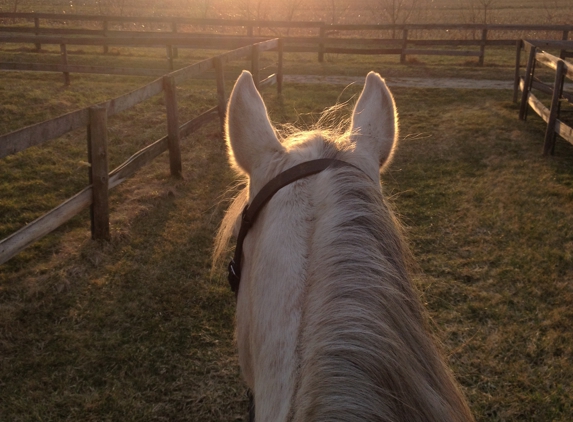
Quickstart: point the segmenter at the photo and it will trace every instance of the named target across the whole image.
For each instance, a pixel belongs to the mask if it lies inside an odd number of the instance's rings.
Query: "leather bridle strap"
[[[350,163],[335,159],[318,159],[302,163],[291,168],[281,173],[266,184],[256,196],[251,203],[245,207],[242,213],[241,225],[237,239],[237,244],[235,250],[234,257],[229,264],[228,269],[228,278],[231,289],[237,297],[239,289],[241,274],[241,266],[243,246],[243,242],[250,228],[251,228],[264,205],[272,198],[274,194],[282,188],[298,180],[318,173],[328,168],[335,168],[347,166],[359,169]]]

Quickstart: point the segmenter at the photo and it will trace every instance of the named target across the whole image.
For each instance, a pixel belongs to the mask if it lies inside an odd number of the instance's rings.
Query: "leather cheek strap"
[[[255,197],[252,202],[243,209],[241,220],[241,224],[237,240],[234,256],[228,266],[228,279],[231,289],[237,298],[240,285],[241,273],[241,265],[243,250],[243,242],[249,230],[255,222],[257,217],[264,206],[280,189],[300,179],[319,173],[328,168],[351,167],[358,169],[357,167],[347,162],[335,159],[318,159],[299,164],[281,173],[267,183]]]

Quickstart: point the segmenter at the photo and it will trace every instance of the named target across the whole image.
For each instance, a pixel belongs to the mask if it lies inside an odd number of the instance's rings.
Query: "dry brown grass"
[[[503,100],[503,95],[491,93],[462,93],[448,92],[442,97],[426,117],[432,126],[427,135],[404,143],[392,172],[392,188],[398,192],[395,202],[409,226],[414,250],[424,274],[420,279],[420,286],[436,323],[446,333],[443,337],[453,365],[466,388],[479,420],[570,420],[573,415],[573,392],[570,381],[572,373],[573,339],[568,328],[573,302],[573,257],[572,253],[573,177],[570,164],[573,157],[573,149],[563,141],[558,142],[556,156],[545,160],[540,155],[543,126],[535,117],[525,124],[516,120],[516,108]],[[417,125],[423,120],[415,111]],[[423,160],[417,161],[418,154],[423,154]]]

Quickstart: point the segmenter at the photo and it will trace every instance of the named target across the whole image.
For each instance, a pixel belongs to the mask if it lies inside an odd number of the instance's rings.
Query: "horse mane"
[[[315,421],[368,421],[457,422],[474,421],[469,409],[428,328],[428,319],[411,279],[410,254],[405,242],[401,226],[382,194],[379,185],[357,169],[342,168],[319,175],[325,183],[308,183],[300,188],[310,189],[314,204],[328,204],[313,216],[314,230],[309,236],[310,245],[306,271],[307,276],[297,350],[298,365],[288,420],[292,422]],[[334,158],[343,160],[352,147],[349,133],[342,130],[342,123],[328,131],[319,127],[305,132],[297,132],[291,127],[278,137],[286,148],[293,151],[302,146],[321,151],[315,158]],[[214,266],[225,254],[243,208],[248,203],[248,183],[232,201],[216,237],[213,258]],[[332,110],[318,122],[332,128]]]
[[[325,208],[316,222],[308,263],[305,299],[299,342],[300,366],[296,391],[292,408],[294,421],[461,421],[474,420],[449,370],[444,363],[434,340],[428,333],[427,317],[412,283],[408,267],[409,254],[398,222],[378,187],[354,169],[340,169],[333,175],[330,183],[314,192],[316,202],[327,201],[333,206]]]

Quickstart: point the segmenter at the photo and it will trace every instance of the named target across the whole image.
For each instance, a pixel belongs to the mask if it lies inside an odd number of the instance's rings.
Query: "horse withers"
[[[407,269],[407,251],[399,225],[382,196],[379,172],[391,161],[398,134],[395,102],[383,79],[376,73],[370,72],[352,115],[350,126],[346,131],[323,129],[297,133],[282,137],[270,122],[265,106],[248,72],[242,72],[229,99],[226,128],[230,164],[248,179],[247,187],[237,197],[226,214],[217,238],[215,256],[220,255],[232,234],[240,232],[239,266],[231,268],[237,283],[236,334],[240,364],[245,381],[253,393],[257,422],[352,421],[464,422],[473,420],[466,401],[428,332],[425,314]],[[276,181],[317,160],[323,163],[321,168],[289,178],[276,186]],[[244,221],[253,202],[257,202],[256,221]]]

